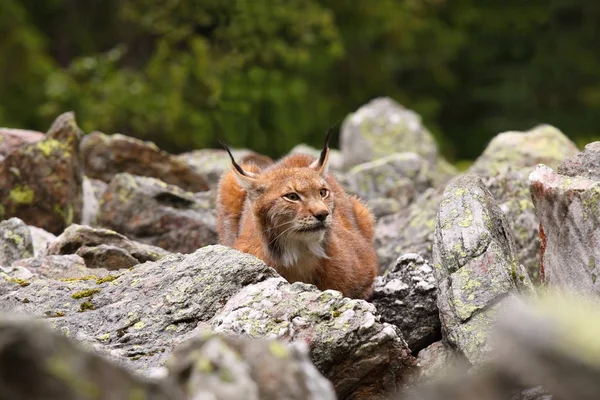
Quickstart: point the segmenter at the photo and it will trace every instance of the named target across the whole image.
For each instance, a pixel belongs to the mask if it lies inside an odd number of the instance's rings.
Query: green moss
[[[110,339],[110,333],[106,333],[106,334],[99,335],[96,337],[98,340],[106,342],[107,341]]]
[[[136,323],[133,326],[133,328],[139,330],[139,329],[143,329],[146,325],[143,321],[140,321]]]
[[[202,356],[198,356],[194,364],[196,370],[200,372],[206,373],[208,374],[214,372],[214,368],[213,364],[211,360],[207,358]]]
[[[30,303],[30,300],[27,298],[25,298],[21,301],[24,303]]]
[[[276,341],[274,341],[269,344],[269,351],[275,358],[282,359],[288,358],[289,354],[289,351],[287,347],[281,343]]]
[[[596,267],[596,262],[594,257],[590,256],[588,264],[588,266],[590,270],[594,270]]]
[[[117,279],[120,275],[109,275],[103,278],[98,278],[96,281],[97,284],[103,284],[101,283],[111,282]]]
[[[92,304],[90,300],[87,300],[80,304],[80,312],[84,312],[88,310],[95,310],[95,306]]]
[[[66,210],[63,210],[63,208],[61,205],[55,204],[53,208],[54,212],[62,217],[65,222],[66,225],[70,225],[73,221],[73,213],[74,215],[73,207],[69,204],[65,205]]]
[[[35,196],[33,189],[23,185],[17,185],[10,191],[9,196],[12,201],[19,204],[29,204],[33,203]]]
[[[472,223],[474,218],[471,210],[468,206],[465,210],[465,217],[457,224],[461,227],[466,228],[470,227]]]
[[[66,158],[66,157],[70,156],[70,148],[65,144],[57,140],[53,139],[48,139],[37,142],[34,147],[38,149],[47,157],[49,156],[55,151],[60,152],[61,155]]]
[[[81,299],[81,298],[93,296],[95,294],[100,292],[100,289],[88,289],[83,291],[77,292],[71,295],[72,298],[75,299]]]

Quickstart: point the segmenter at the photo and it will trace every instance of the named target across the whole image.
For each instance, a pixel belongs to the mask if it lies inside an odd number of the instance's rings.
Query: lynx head
[[[326,180],[329,154],[328,140],[331,133],[328,132],[323,149],[319,158],[313,161],[311,157],[299,154],[286,157],[276,164],[262,171],[255,173],[243,169],[234,159],[228,149],[237,179],[241,187],[246,190],[253,213],[269,246],[269,251],[274,255],[286,253],[288,247],[302,244],[314,253],[319,253],[323,256],[322,244],[331,225],[334,205],[334,197]]]

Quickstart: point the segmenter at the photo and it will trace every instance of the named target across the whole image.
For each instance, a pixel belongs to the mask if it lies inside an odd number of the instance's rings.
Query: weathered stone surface
[[[84,176],[82,181],[83,199],[83,203],[81,223],[83,225],[94,225],[99,209],[99,197],[100,199],[104,191],[100,192],[97,191],[98,185],[94,184],[91,179]],[[106,183],[102,182],[105,186],[106,188]]]
[[[405,108],[388,97],[380,97],[372,100],[347,117],[342,124],[340,142],[340,146],[346,168],[374,160],[398,152],[414,152],[420,155],[429,162],[433,163],[438,156],[437,145],[433,136],[422,123],[420,116],[413,111]]]
[[[38,228],[34,226],[28,226],[32,240],[33,248],[33,253],[34,257],[36,257],[43,254],[48,244],[56,240],[56,235],[46,231],[44,229]]]
[[[98,225],[114,230],[133,240],[154,245],[173,252],[190,253],[203,246],[217,243],[216,221],[213,209],[213,203],[206,198],[202,199],[173,185],[169,185],[154,178],[133,176],[128,174],[117,174],[109,184],[101,201],[100,210],[97,220]]]
[[[46,136],[40,132],[28,130],[7,128],[0,128],[0,156],[4,157],[17,148],[25,144],[34,143],[43,139]]]
[[[375,236],[375,242],[381,274],[394,268],[398,257],[407,253],[416,253],[420,255],[426,260],[431,260],[437,210],[442,196],[442,191],[437,189],[428,189],[406,208],[395,214],[383,217],[376,221]]]
[[[335,171],[342,171],[344,167],[343,157],[341,151],[336,149],[330,149],[328,162],[330,170]],[[289,154],[307,154],[312,156],[317,159],[320,155],[322,149],[318,149],[310,146],[306,144],[298,144],[292,148],[289,152]]]
[[[22,220],[14,217],[0,222],[0,266],[8,267],[12,265],[15,261],[33,256],[33,246],[31,236],[27,226]]]
[[[211,334],[207,332],[179,346],[171,359],[167,362],[169,375],[184,391],[185,399],[203,399],[226,400],[238,399],[253,400],[305,400],[336,400],[333,385],[321,375],[308,358],[305,346],[289,345],[280,341],[255,339],[251,340],[232,336]]]
[[[177,344],[193,335],[198,325],[210,319],[229,299],[243,287],[277,275],[275,271],[254,257],[220,246],[208,246],[192,254],[175,254],[167,256],[156,262],[147,262],[100,279],[90,276],[79,279],[60,280],[37,278],[24,282],[6,278],[0,275],[0,311],[6,311],[24,313],[38,317],[55,317],[49,320],[53,328],[100,351],[115,361],[141,373],[148,373],[148,369],[161,366]]]
[[[555,168],[567,158],[579,152],[577,146],[572,142],[558,129],[550,125],[544,124],[525,132],[515,131],[510,131],[498,134],[489,144],[483,153],[470,168],[469,172],[482,176],[494,176],[509,168],[513,170],[525,169],[525,175],[532,171],[537,164],[541,163]]]
[[[585,146],[583,151],[572,156],[563,161],[557,168],[557,172],[562,175],[573,177],[578,176],[584,177],[596,181],[600,181],[600,141],[596,141],[588,144]]]
[[[597,278],[599,274],[598,266],[600,258],[600,182],[583,177],[571,177],[558,174],[548,167],[540,164],[530,176],[531,191],[536,213],[540,221],[540,231],[542,255],[541,271],[542,279],[550,285],[573,291],[578,293],[600,295],[600,283]]]
[[[76,254],[84,258],[87,268],[105,268],[109,270],[125,269],[147,261],[156,261],[170,253],[161,248],[133,241],[118,233],[107,229],[100,229],[74,224],[66,229],[54,242],[49,245],[45,253],[50,255]]]
[[[87,268],[84,260],[81,256],[74,254],[70,255],[50,255],[24,259],[13,263],[13,267],[25,268],[35,276],[56,279],[60,280],[65,279],[69,280],[83,278],[96,280],[105,278],[110,275],[109,271],[104,268],[95,268],[93,269]],[[22,278],[21,279],[29,280],[32,278]],[[16,276],[9,274],[12,278]]]
[[[376,220],[386,216],[395,214],[401,211],[405,206],[398,201],[394,199],[388,198],[378,198],[366,201],[366,206],[370,209]]]
[[[539,241],[539,221],[536,215],[532,200],[527,177],[523,170],[512,170],[508,169],[494,176],[482,178],[486,186],[507,218],[515,243],[519,262],[524,265],[532,281],[536,284],[540,282],[539,268],[540,264]]]
[[[399,328],[411,351],[415,354],[420,350],[441,338],[440,323],[437,305],[436,284],[432,267],[419,254],[407,254],[398,258],[395,267],[384,275],[376,278],[372,302],[376,307],[382,321],[395,325]]]
[[[373,305],[364,301],[345,298],[337,291],[319,291],[314,286],[301,283],[288,284],[283,278],[277,277],[246,287],[230,299],[211,321],[214,331],[257,338],[280,338],[295,342],[305,342],[309,344],[311,358],[317,368],[333,383],[338,397],[345,399],[372,399],[383,398],[400,388],[415,362],[400,332],[392,325],[380,322]]]
[[[452,180],[445,190],[438,212],[433,250],[433,261],[435,274],[438,285],[438,305],[443,334],[448,342],[462,351],[472,364],[479,365],[485,362],[489,356],[490,347],[488,341],[489,332],[497,310],[509,303],[520,294],[533,294],[533,287],[523,266],[518,263],[515,246],[506,217],[495,203],[493,198],[478,176],[471,174],[465,174]]]
[[[205,179],[211,189],[215,189],[223,173],[231,168],[231,161],[227,153],[224,149],[202,149],[180,154],[176,157],[187,164]],[[266,156],[244,149],[231,149],[232,153],[238,163],[251,162],[263,168],[271,164],[273,160]]]
[[[82,179],[78,149],[81,132],[76,123],[73,112],[67,112],[57,118],[48,132],[45,139],[32,144],[26,144],[12,151],[0,164],[0,219],[15,217],[22,219],[26,224],[37,226],[55,234],[59,233],[72,222],[79,222],[81,218],[82,202]]]
[[[445,377],[453,375],[458,371],[466,371],[469,365],[468,361],[463,356],[441,341],[438,341],[419,351],[417,356],[417,360],[419,367],[419,373],[415,383],[424,383],[445,378]]]
[[[175,156],[159,149],[154,143],[140,140],[120,134],[106,135],[100,132],[92,132],[84,137],[81,143],[81,151],[84,162],[85,174],[90,177],[108,182],[118,173],[125,172],[133,175],[153,177],[193,192],[208,190],[209,186],[204,177],[188,165],[180,160]]]
[[[395,153],[376,160],[358,165],[350,169],[346,174],[349,185],[353,192],[358,194],[362,199],[367,200],[378,198],[393,198],[406,206],[413,200],[414,196],[422,192],[430,185],[423,173],[425,162],[417,153]]]
[[[184,400],[175,387],[164,382],[152,383],[143,380],[126,370],[114,365],[100,356],[83,348],[63,335],[48,329],[47,324],[36,321],[4,315],[0,315],[0,391],[2,399],[23,399],[32,400],[55,399],[67,400],[96,399],[117,399]]]

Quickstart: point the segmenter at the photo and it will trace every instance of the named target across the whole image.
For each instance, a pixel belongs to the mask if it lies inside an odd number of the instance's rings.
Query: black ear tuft
[[[333,127],[331,127],[327,130],[326,134],[322,151],[321,151],[318,163],[318,165],[323,165],[324,162],[327,155],[327,153],[329,146],[329,142],[331,135],[333,131]]]
[[[228,153],[234,167],[241,175],[245,176],[249,176],[241,167],[235,160],[228,146],[221,140],[219,140],[219,142],[224,148],[227,152]]]

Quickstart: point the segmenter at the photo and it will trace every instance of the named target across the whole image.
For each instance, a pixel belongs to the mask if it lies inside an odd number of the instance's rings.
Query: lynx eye
[[[290,200],[295,201],[301,200],[298,194],[293,192],[285,195],[283,196]]]
[[[321,197],[326,198],[329,193],[329,191],[328,190],[323,188],[323,189],[320,190],[320,193]]]

